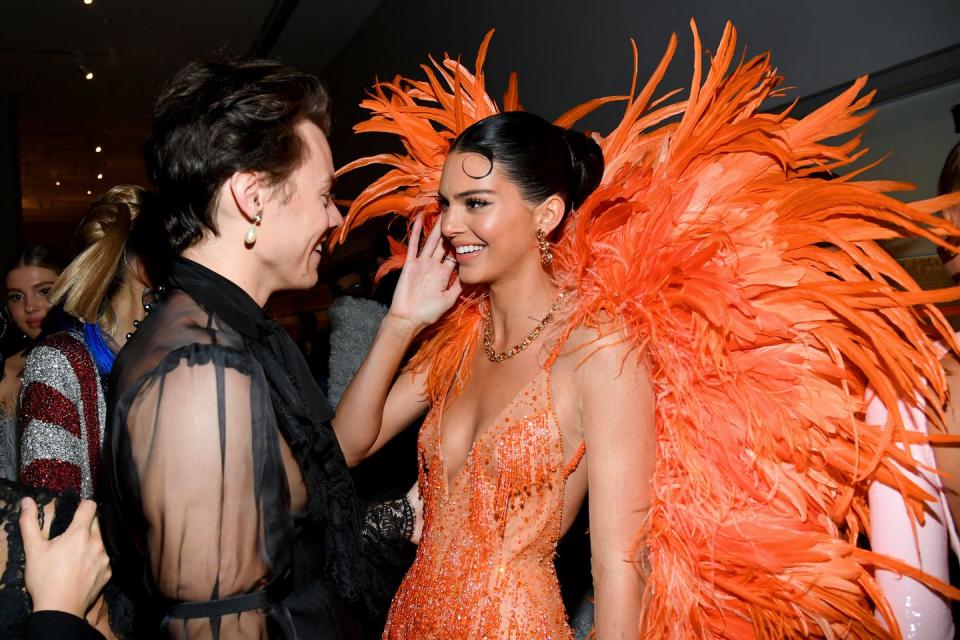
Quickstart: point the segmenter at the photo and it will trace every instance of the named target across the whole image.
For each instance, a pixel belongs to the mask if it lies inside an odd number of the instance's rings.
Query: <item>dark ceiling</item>
[[[378,0],[293,1],[289,0],[95,0],[89,5],[83,0],[0,2],[0,90],[13,95],[18,113],[21,191],[24,230],[75,222],[98,192],[113,184],[145,182],[140,155],[152,101],[165,80],[188,61],[219,56],[281,54],[320,74],[378,4]]]

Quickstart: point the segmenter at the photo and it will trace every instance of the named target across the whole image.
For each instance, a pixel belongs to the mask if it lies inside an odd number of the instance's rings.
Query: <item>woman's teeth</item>
[[[483,249],[485,247],[482,245],[465,245],[456,247],[456,252],[458,255],[462,255],[476,252]]]

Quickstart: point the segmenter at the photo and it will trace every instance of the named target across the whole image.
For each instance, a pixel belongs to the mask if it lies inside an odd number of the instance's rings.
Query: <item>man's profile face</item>
[[[334,180],[334,171],[331,151],[325,135],[314,123],[305,120],[296,128],[305,145],[303,161],[282,185],[278,185],[264,208],[264,217],[256,242],[256,249],[260,254],[266,268],[276,275],[279,289],[306,289],[315,285],[324,242],[330,231],[341,224],[343,220],[331,193]]]

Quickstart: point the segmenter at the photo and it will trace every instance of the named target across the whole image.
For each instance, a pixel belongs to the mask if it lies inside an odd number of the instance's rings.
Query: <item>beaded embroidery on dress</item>
[[[565,482],[578,465],[585,451],[582,442],[570,461],[566,461],[560,428],[550,393],[549,361],[474,441],[465,465],[449,479],[441,444],[442,402],[434,405],[425,420],[419,436],[419,484],[424,503],[424,529],[414,565],[407,574],[392,604],[384,639],[463,638],[572,639],[554,567],[554,553],[560,536]]]

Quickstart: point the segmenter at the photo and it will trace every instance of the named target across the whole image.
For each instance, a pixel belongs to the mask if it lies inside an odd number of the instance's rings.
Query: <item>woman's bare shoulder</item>
[[[605,369],[615,364],[618,368],[628,360],[642,363],[642,355],[637,347],[629,341],[614,323],[610,322],[598,327],[581,325],[572,330],[559,353],[558,358],[575,364],[577,369],[587,368],[588,370]]]

